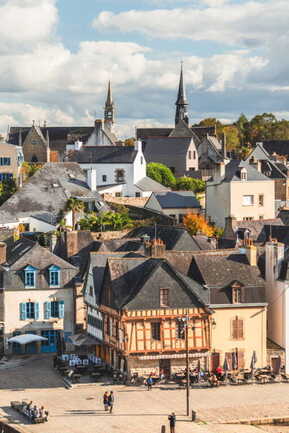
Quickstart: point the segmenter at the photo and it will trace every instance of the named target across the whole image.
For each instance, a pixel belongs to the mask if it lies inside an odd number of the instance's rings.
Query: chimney
[[[223,144],[222,142],[223,152],[224,158],[228,157],[227,156],[227,141],[225,133],[223,133]]]
[[[163,258],[165,254],[166,248],[165,243],[160,239],[152,239],[154,240],[144,242],[144,247],[145,255],[149,257]]]
[[[96,169],[91,168],[87,170],[87,183],[91,191],[97,191],[96,171]]]
[[[224,162],[220,162],[219,165],[219,175],[222,179],[223,176],[225,176],[225,164]]]
[[[222,236],[222,238],[231,239],[235,240],[236,239],[236,235],[234,229],[234,221],[236,221],[236,218],[233,216],[228,216],[230,217],[225,217],[225,225],[224,232]]]
[[[69,231],[65,232],[65,237],[66,251],[66,255],[68,259],[72,256],[77,254],[79,252],[78,249],[78,232],[76,231],[67,232]]]
[[[7,246],[5,242],[0,242],[0,264],[5,264],[7,259],[6,255],[7,253]]]
[[[266,273],[265,275],[266,281],[276,281],[279,277],[281,266],[284,259],[284,244],[279,242],[276,240],[272,240],[267,242],[265,246],[266,269]]]
[[[257,247],[256,247],[253,245],[248,245],[246,248],[246,254],[248,261],[251,267],[252,266],[257,266]]]
[[[52,234],[50,240],[50,251],[53,253],[56,247],[57,243],[57,235],[53,233]]]
[[[134,146],[135,146],[135,150],[138,152],[142,152],[142,141],[140,140],[136,140]]]

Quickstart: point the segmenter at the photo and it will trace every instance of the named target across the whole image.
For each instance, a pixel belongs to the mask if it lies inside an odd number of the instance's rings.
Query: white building
[[[142,151],[142,145],[139,140],[134,146],[88,146],[82,147],[80,151],[75,151],[71,156],[72,160],[78,162],[81,168],[86,171],[88,183],[92,191],[97,190],[101,194],[112,194],[113,196],[140,197],[149,197],[152,192],[156,192],[169,191],[167,188],[146,176],[146,161]]]

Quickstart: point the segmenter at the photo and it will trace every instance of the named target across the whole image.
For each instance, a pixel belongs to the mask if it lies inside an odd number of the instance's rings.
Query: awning
[[[76,334],[72,336],[69,336],[68,338],[73,345],[78,346],[91,346],[95,345],[100,344],[100,341],[95,338],[92,337],[87,334],[83,333],[79,333],[81,334]]]
[[[23,345],[34,342],[47,341],[48,339],[44,337],[38,335],[32,334],[23,334],[21,335],[15,336],[9,339],[8,340],[9,343],[17,343]]]
[[[175,359],[184,358],[186,357],[186,353],[185,352],[181,354],[170,354],[150,355],[137,356],[138,359],[141,360],[148,360],[167,359]],[[209,352],[200,352],[196,353],[189,353],[189,358],[197,358],[197,359],[208,356],[209,354]]]

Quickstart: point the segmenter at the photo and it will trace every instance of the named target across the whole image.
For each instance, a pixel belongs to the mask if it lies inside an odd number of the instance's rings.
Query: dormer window
[[[232,286],[232,304],[240,304],[241,302],[241,285],[237,283],[234,283]]]
[[[36,275],[37,269],[32,266],[29,265],[24,269],[25,285],[26,288],[35,288],[36,282]]]
[[[59,287],[60,285],[60,269],[58,266],[54,265],[49,268],[49,286],[52,287]]]
[[[240,172],[240,176],[242,181],[247,181],[247,170],[244,168],[242,168]]]

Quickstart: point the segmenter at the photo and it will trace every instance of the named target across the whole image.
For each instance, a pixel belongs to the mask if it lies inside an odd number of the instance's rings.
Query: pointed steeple
[[[175,125],[176,125],[182,120],[187,124],[189,124],[189,120],[187,110],[188,102],[187,102],[185,89],[183,75],[183,63],[181,63],[181,69],[180,76],[178,93],[177,100],[175,105],[176,105]]]
[[[104,123],[106,128],[110,130],[111,130],[114,122],[114,103],[112,99],[111,84],[111,83],[109,80],[108,87],[107,96],[105,105],[104,114]]]

